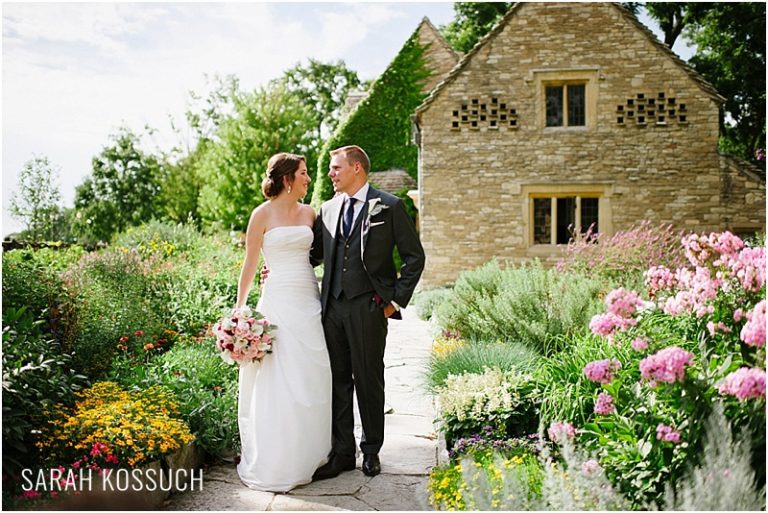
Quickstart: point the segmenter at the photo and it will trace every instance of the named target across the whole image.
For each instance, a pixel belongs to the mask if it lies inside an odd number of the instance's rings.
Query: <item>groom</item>
[[[354,432],[353,390],[356,394],[363,432],[360,445],[363,456],[362,471],[369,476],[376,476],[381,470],[378,454],[384,439],[384,357],[388,318],[401,318],[399,310],[407,305],[423,270],[425,257],[416,229],[401,200],[395,196],[375,189],[368,184],[370,160],[359,146],[346,146],[332,151],[329,174],[337,195],[322,205],[314,226],[314,242],[310,255],[313,265],[326,262],[322,283],[322,310],[324,332],[328,348],[333,379],[332,394],[332,451],[328,462],[315,472],[313,480],[332,478],[356,467],[356,453]],[[398,277],[393,258],[395,246],[403,263]]]

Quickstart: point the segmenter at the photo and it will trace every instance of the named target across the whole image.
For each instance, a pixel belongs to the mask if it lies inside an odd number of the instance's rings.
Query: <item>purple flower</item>
[[[729,374],[717,387],[722,395],[731,395],[736,397],[741,401],[751,398],[764,398],[766,394],[766,371],[758,368],[753,368],[743,367],[738,370]]]
[[[549,437],[552,441],[557,442],[563,441],[566,439],[573,439],[575,435],[575,430],[572,424],[566,422],[562,422],[558,421],[553,423],[552,423],[548,429],[548,433]]]
[[[628,318],[635,314],[638,308],[642,307],[644,303],[640,297],[635,292],[626,290],[621,287],[610,292],[606,297],[605,302],[608,307],[608,311],[619,317]]]
[[[613,403],[613,397],[609,394],[605,392],[601,392],[598,396],[597,400],[594,407],[594,412],[599,415],[608,415],[613,413],[616,411],[615,407]]]
[[[648,348],[648,343],[647,339],[640,337],[636,337],[630,344],[633,350],[639,352],[643,351]]]
[[[677,444],[680,442],[680,433],[676,431],[670,426],[663,424],[659,424],[656,429],[656,437],[658,440],[670,442]]]
[[[754,309],[746,314],[748,320],[741,330],[740,337],[745,344],[760,347],[765,346],[766,338],[766,301],[762,300],[756,305]]]
[[[597,383],[606,384],[612,381],[614,372],[618,371],[622,367],[620,362],[615,359],[606,359],[590,362],[584,367],[583,372],[588,379]]]
[[[668,383],[672,383],[684,380],[686,366],[689,366],[694,357],[693,354],[678,347],[675,346],[664,349],[642,360],[639,365],[641,373],[643,379],[651,382],[651,386],[655,386],[655,382],[659,381]]]

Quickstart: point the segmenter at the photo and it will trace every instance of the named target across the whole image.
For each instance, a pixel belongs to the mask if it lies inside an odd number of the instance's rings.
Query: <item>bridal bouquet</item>
[[[231,315],[222,317],[212,328],[212,332],[216,339],[215,343],[223,360],[231,364],[236,362],[240,365],[261,360],[267,353],[271,353],[274,337],[270,334],[276,326],[272,324],[258,313],[253,313],[250,308],[244,307],[233,311]]]

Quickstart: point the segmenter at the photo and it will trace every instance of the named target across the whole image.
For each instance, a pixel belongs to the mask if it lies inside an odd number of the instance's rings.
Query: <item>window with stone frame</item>
[[[536,126],[546,131],[556,133],[562,130],[595,130],[597,126],[597,110],[599,90],[598,83],[601,77],[598,67],[585,67],[583,68],[555,68],[531,70],[524,80],[535,85],[536,95]]]
[[[586,233],[590,228],[593,233],[599,231],[599,196],[584,194],[564,194],[532,194],[530,205],[532,210],[530,214],[532,235],[531,240],[534,245],[544,245],[567,244],[573,233]]]
[[[586,82],[576,82],[574,83],[545,83],[546,123],[546,127],[563,127],[586,126]]]

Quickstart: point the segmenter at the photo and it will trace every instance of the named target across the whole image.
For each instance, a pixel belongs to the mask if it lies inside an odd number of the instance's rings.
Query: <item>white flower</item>
[[[369,219],[374,216],[379,214],[384,210],[390,208],[381,202],[381,198],[373,198],[369,201],[368,216]]]
[[[236,325],[232,321],[230,317],[224,317],[221,321],[221,323],[222,329],[227,330],[233,330]]]
[[[248,343],[249,343],[247,339],[240,337],[236,337],[234,343],[235,348],[241,350],[247,347]]]
[[[258,336],[262,335],[264,331],[264,326],[258,323],[254,323],[251,327],[250,329],[252,333]]]
[[[229,351],[223,351],[219,353],[223,361],[228,364],[232,364],[235,362],[234,361],[231,356]]]
[[[271,348],[270,344],[269,344],[262,342],[257,345],[257,350],[266,352],[267,351]]]

